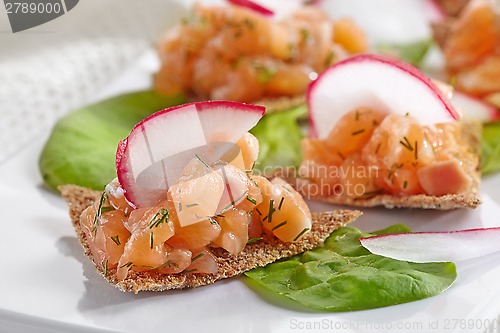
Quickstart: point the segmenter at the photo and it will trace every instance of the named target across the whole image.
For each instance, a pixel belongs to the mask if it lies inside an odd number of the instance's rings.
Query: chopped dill
[[[418,143],[416,140],[415,143],[414,148],[415,146],[414,155],[415,159],[418,160]]]
[[[249,30],[253,30],[255,27],[254,22],[251,20],[247,18],[246,17],[243,21],[243,23]]]
[[[133,266],[134,265],[133,262],[130,261],[126,263],[119,267],[120,268],[127,267],[129,268]]]
[[[105,259],[107,260],[103,263],[102,264],[102,269],[105,276],[107,275],[108,271],[108,259]]]
[[[274,68],[270,68],[269,66],[265,66],[260,64],[254,64],[254,68],[257,73],[258,77],[257,77],[259,82],[261,83],[265,83],[272,79],[276,74],[277,72],[278,71]]]
[[[209,169],[211,169],[211,167],[197,154],[195,154],[195,157]]]
[[[387,171],[389,171],[388,175],[388,179],[394,181],[393,177],[395,172],[399,169],[403,167],[404,164],[400,163],[402,164],[396,165],[398,164],[393,164],[393,166]]]
[[[309,228],[305,228],[292,240],[294,241],[298,240],[300,237],[308,231],[311,229]]]
[[[252,198],[248,196],[247,197],[246,199],[254,205],[258,204],[257,203],[256,199]]]
[[[278,206],[278,210],[281,210],[284,200],[284,196],[283,198],[282,196]]]
[[[153,249],[154,240],[154,236],[152,231],[150,234],[150,248]]]
[[[311,35],[309,30],[305,28],[301,28],[300,31],[301,36],[302,40],[302,42],[306,42],[310,39]]]
[[[262,216],[262,214],[258,208],[255,209],[260,216]]]
[[[193,262],[198,259],[204,256],[204,253],[203,252],[198,254],[190,260],[192,261],[190,262]]]
[[[119,235],[114,235],[116,236],[112,236],[110,237],[113,242],[117,245],[120,245],[121,243],[119,239]]]
[[[287,221],[286,220],[282,222],[273,227],[272,230],[273,231],[281,227],[282,227],[287,224]]]
[[[406,189],[407,187],[407,183],[406,179],[403,183],[403,189]]]
[[[414,148],[413,147],[406,136],[404,136],[402,141],[401,139],[399,142],[399,143],[404,146],[404,147],[410,151],[414,151]]]
[[[197,203],[194,203],[190,204],[186,204],[186,207],[189,208],[197,206],[199,206],[199,204]]]
[[[268,214],[267,219],[268,217],[268,223],[271,223],[272,221],[272,216],[275,211],[274,204],[274,199],[270,199],[269,211]]]
[[[106,192],[103,192],[100,198],[100,199],[96,214],[94,217],[93,225],[92,230],[93,233],[96,234],[102,212],[103,205],[105,200],[107,199],[107,195]]]
[[[231,202],[222,209],[221,214],[222,214],[230,208],[235,206],[236,202],[240,201],[246,194],[247,196],[248,190],[246,190],[241,196]]]
[[[161,225],[163,223],[168,223],[169,219],[169,212],[167,209],[163,208],[161,208],[154,216],[149,224],[149,228],[152,229],[153,227],[157,227]]]
[[[362,130],[355,131],[350,134],[353,136],[366,132],[365,131],[365,129],[360,129]]]
[[[156,270],[160,270],[166,267],[170,267],[172,266],[177,267],[179,266],[175,263],[171,261],[173,260],[168,259],[170,260],[168,260],[164,263],[152,269]]]
[[[324,63],[325,67],[326,67],[330,66],[333,63],[335,56],[334,52],[331,50],[330,50],[326,58],[325,59]]]
[[[259,241],[263,239],[262,237],[254,237],[256,238],[252,238],[248,239],[247,244],[249,244]]]

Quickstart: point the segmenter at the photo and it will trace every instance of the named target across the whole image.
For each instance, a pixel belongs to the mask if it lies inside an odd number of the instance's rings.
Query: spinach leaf
[[[449,288],[456,278],[456,266],[452,263],[431,263],[419,264],[400,261],[372,254],[360,244],[359,237],[388,233],[409,232],[408,226],[395,225],[386,229],[369,234],[352,227],[342,227],[331,234],[325,242],[324,246],[289,259],[249,271],[245,274],[263,288],[265,294],[272,293],[287,297],[307,307],[329,311],[347,311],[377,308],[419,300],[439,294]]]
[[[258,138],[260,148],[259,157],[255,166],[256,170],[265,173],[269,173],[279,167],[298,166],[302,159],[300,142],[304,135],[300,127],[299,121],[307,118],[307,109],[305,105],[301,105],[287,110],[266,114],[250,132]]]
[[[482,149],[481,166],[482,175],[495,172],[500,171],[500,121],[491,123],[485,124],[483,127],[482,141],[481,145]]]
[[[432,39],[426,39],[409,43],[401,44],[381,44],[377,46],[378,51],[383,54],[388,55],[409,63],[417,67],[421,66],[424,59],[431,46],[433,43]]]
[[[180,96],[174,97],[167,97],[159,95],[152,91],[143,91],[121,95],[74,111],[58,121],[44,147],[39,160],[39,168],[46,186],[55,191],[60,184],[74,184],[96,189],[101,189],[112,179],[116,177],[115,164],[115,155],[118,142],[129,134],[134,125],[141,120],[154,112],[183,102],[184,98]]]

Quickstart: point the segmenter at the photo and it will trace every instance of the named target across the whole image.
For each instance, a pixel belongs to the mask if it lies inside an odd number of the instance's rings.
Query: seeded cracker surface
[[[197,274],[191,273],[169,274],[161,274],[157,272],[138,272],[130,271],[126,279],[121,281],[116,278],[116,269],[109,269],[106,275],[100,265],[93,263],[106,280],[122,291],[130,291],[136,293],[140,291],[162,291],[172,289],[192,288],[210,284],[218,280],[239,275],[255,267],[264,266],[277,260],[295,255],[322,245],[324,240],[336,229],[354,220],[362,214],[358,211],[338,210],[331,212],[319,214],[313,212],[313,229],[298,241],[293,243],[286,243],[273,238],[265,238],[260,241],[248,244],[240,254],[234,256],[222,249],[214,249],[213,252],[217,259],[219,270],[217,274]],[[80,216],[84,209],[100,198],[101,192],[74,185],[65,185],[59,187],[63,197],[68,204],[70,217],[78,238],[84,249],[85,255],[93,260],[85,235],[80,226]]]

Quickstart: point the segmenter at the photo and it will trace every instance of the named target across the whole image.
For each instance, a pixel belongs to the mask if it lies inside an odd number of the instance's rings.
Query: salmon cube
[[[419,169],[417,173],[421,186],[428,195],[440,196],[447,194],[454,194],[466,191],[471,184],[471,180],[459,163],[458,161],[452,160],[447,161],[440,161],[431,163]]]

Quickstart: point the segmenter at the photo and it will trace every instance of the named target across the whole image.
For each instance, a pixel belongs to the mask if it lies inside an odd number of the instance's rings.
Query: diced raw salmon
[[[214,240],[213,245],[218,246],[223,248],[232,254],[236,254],[242,251],[248,240],[248,226],[249,226],[251,217],[246,211],[235,209],[231,209],[222,213],[222,216],[216,218],[216,219],[222,230],[218,237]]]
[[[262,221],[263,228],[271,232],[282,241],[290,242],[298,240],[302,236],[311,229],[311,214],[307,205],[301,195],[290,186],[287,182],[280,178],[274,178],[271,182],[265,178],[258,176],[251,177],[258,185],[262,192],[263,200],[261,204],[257,206],[253,214],[257,213]]]
[[[418,177],[421,185],[428,194],[438,196],[449,194],[454,194],[467,191],[467,190],[470,185],[470,179],[458,162],[454,160],[450,160],[446,161],[440,161],[431,163],[418,170]]]
[[[500,35],[500,26],[498,23],[498,16],[495,1],[485,0],[474,0],[469,3],[453,26],[449,36],[444,47],[444,53],[448,67],[452,73],[460,72],[465,69],[478,64],[487,56],[495,51],[499,45]]]
[[[319,7],[306,6],[283,20],[272,20],[248,9],[236,6],[210,7],[195,5],[191,15],[168,33],[158,47],[162,65],[155,78],[155,89],[165,94],[195,93],[198,98],[220,100],[233,100],[245,102],[252,102],[266,97],[285,96],[292,96],[305,93],[308,85],[315,75],[333,63],[351,53],[361,52],[365,48],[366,40],[363,33],[352,21],[344,20],[334,27],[333,23]]]

